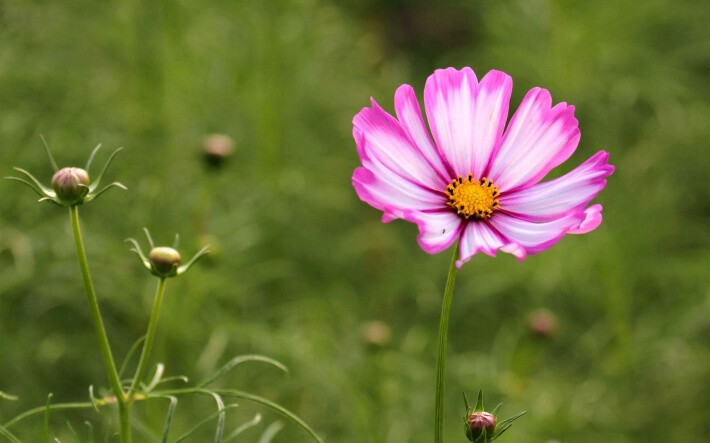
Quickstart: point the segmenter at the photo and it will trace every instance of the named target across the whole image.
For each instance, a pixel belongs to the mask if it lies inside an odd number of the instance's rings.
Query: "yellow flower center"
[[[455,210],[459,215],[467,220],[470,218],[479,219],[489,219],[493,211],[500,208],[499,202],[497,198],[499,195],[498,187],[493,185],[493,181],[484,177],[479,180],[474,178],[472,174],[468,174],[465,178],[460,176],[452,181],[447,187],[448,206]]]

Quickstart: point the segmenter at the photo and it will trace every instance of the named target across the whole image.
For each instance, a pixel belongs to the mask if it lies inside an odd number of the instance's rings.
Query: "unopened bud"
[[[493,437],[496,425],[496,417],[490,413],[483,411],[474,412],[468,416],[467,420],[470,432],[468,436],[470,441],[474,441],[482,435],[485,429],[487,438],[487,439]]]
[[[74,167],[65,167],[56,172],[52,178],[51,184],[59,199],[67,203],[72,204],[81,202],[88,192],[89,180],[88,172],[83,169]]]
[[[363,338],[370,344],[377,346],[383,346],[389,343],[391,339],[392,333],[390,326],[381,321],[373,320],[362,325],[361,330]]]
[[[206,161],[210,166],[217,167],[221,165],[231,154],[233,149],[233,142],[230,137],[222,134],[213,134],[206,137],[203,142],[203,148]]]
[[[528,322],[528,328],[533,334],[541,338],[550,338],[556,334],[558,327],[558,323],[557,318],[554,313],[546,309],[541,309],[534,311],[529,315]]]
[[[181,256],[175,249],[168,247],[154,247],[149,254],[149,259],[155,270],[158,274],[167,275],[177,266],[181,265]]]

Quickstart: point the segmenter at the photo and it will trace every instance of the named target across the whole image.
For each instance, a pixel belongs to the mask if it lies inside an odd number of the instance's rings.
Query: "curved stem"
[[[160,278],[155,297],[151,315],[145,340],[137,369],[127,396],[130,400],[145,372],[155,336],[159,314],[164,293],[166,278]]]
[[[104,366],[113,392],[119,405],[119,411],[121,423],[125,420],[128,424],[130,417],[123,417],[124,412],[126,412],[122,406],[126,402],[126,398],[122,388],[103,322],[90,273],[80,228],[77,206],[71,206],[69,210],[76,248],[85,288],[87,295],[93,321],[99,343]],[[130,442],[130,431],[126,435],[122,426],[121,430],[122,442]]]
[[[439,326],[437,363],[436,374],[435,417],[435,443],[443,443],[443,422],[445,382],[446,358],[446,354],[449,320],[454,286],[457,273],[457,269],[455,265],[458,253],[458,248],[456,243],[449,270],[443,299]]]

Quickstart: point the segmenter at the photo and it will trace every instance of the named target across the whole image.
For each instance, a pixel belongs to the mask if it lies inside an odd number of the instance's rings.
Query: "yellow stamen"
[[[448,206],[455,210],[459,215],[467,220],[470,218],[479,219],[486,219],[491,217],[493,211],[500,208],[498,198],[499,194],[498,187],[493,185],[493,181],[485,177],[479,180],[474,178],[472,174],[468,174],[465,178],[460,176],[452,180],[447,187]]]

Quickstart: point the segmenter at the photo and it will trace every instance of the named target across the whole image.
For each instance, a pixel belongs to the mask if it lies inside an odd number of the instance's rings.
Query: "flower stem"
[[[132,383],[127,395],[130,400],[145,372],[155,336],[155,332],[157,327],[158,318],[164,293],[166,278],[160,278],[156,293],[146,336],[136,372]]]
[[[70,216],[76,248],[84,284],[88,299],[92,317],[97,336],[104,365],[108,379],[119,406],[119,411],[121,426],[121,432],[122,442],[129,443],[131,438],[130,433],[130,417],[126,415],[128,411],[125,404],[126,398],[122,388],[103,322],[88,265],[85,250],[81,233],[78,212],[78,208],[76,205],[69,208]]]
[[[438,346],[436,378],[435,415],[435,443],[443,443],[444,394],[445,390],[446,352],[447,345],[448,327],[454,286],[457,273],[457,269],[455,265],[458,253],[458,248],[456,243],[453,254],[446,283],[442,305],[438,337]]]
[[[123,400],[118,402],[120,429],[121,443],[131,443],[132,439],[130,419],[131,419],[131,402]]]

